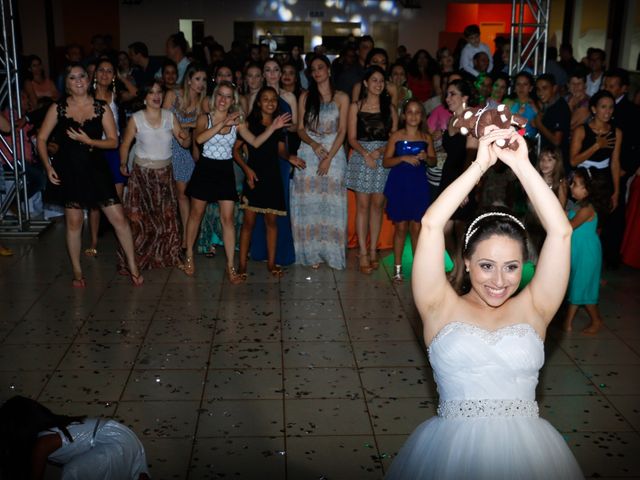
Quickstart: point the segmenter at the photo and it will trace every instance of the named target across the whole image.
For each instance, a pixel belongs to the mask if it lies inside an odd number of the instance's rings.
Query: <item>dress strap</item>
[[[67,103],[67,99],[65,96],[64,98],[57,102],[57,114],[58,118],[62,117],[66,117],[66,110],[68,105]]]
[[[94,111],[95,115],[100,117],[104,114],[106,102],[94,98]]]
[[[94,428],[92,432],[91,442],[90,443],[93,448],[95,440],[95,439],[98,429],[100,423],[100,419],[98,418],[97,417]]]

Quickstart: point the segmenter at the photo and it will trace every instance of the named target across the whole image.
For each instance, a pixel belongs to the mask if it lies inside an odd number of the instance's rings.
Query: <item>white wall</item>
[[[164,45],[167,37],[178,30],[179,18],[192,18],[205,19],[205,35],[213,35],[216,40],[228,49],[233,39],[233,21],[273,21],[283,20],[282,14],[288,15],[287,10],[291,15],[291,20],[311,21],[310,12],[325,12],[322,21],[353,21],[354,16],[359,16],[366,31],[372,21],[398,21],[400,25],[399,44],[405,44],[411,52],[424,47],[435,54],[439,32],[445,27],[446,2],[423,0],[421,9],[404,9],[390,0],[236,0],[232,1],[204,0],[191,0],[187,2],[172,0],[143,1],[140,5],[120,4],[120,46],[125,47],[134,41],[144,41],[149,48],[151,54],[160,55],[164,54]],[[396,52],[390,52],[392,58]]]

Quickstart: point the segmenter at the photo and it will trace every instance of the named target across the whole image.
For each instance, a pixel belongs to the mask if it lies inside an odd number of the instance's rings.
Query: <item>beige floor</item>
[[[115,417],[130,426],[143,440],[154,479],[256,478],[265,479],[380,479],[409,432],[436,411],[436,391],[425,353],[413,331],[418,322],[408,283],[396,289],[389,280],[388,265],[369,277],[357,273],[352,251],[348,271],[291,267],[281,281],[268,276],[264,264],[250,264],[251,276],[246,285],[230,286],[222,277],[222,259],[197,258],[197,276],[189,279],[175,268],[147,273],[143,288],[134,288],[115,272],[114,242],[109,234],[101,241],[99,258],[84,260],[87,289],[71,289],[62,224],[56,224],[40,241],[31,243],[4,242],[16,248],[16,257],[0,259],[0,401],[18,393],[36,398],[55,411]],[[538,390],[541,414],[562,432],[589,478],[640,478],[640,272],[624,268],[606,273],[601,306],[608,326],[593,339],[580,334],[562,335],[552,326],[546,342],[547,358]],[[58,478],[56,469],[49,469],[48,479]],[[577,328],[587,322],[581,314]]]

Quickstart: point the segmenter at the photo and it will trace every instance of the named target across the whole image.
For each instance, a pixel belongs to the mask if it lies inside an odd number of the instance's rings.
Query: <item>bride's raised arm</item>
[[[513,132],[510,141],[519,143],[519,148],[514,151],[507,149],[502,150],[495,145],[491,147],[494,153],[505,163],[510,167],[522,185],[532,204],[539,219],[546,232],[546,237],[540,253],[534,277],[520,295],[528,296],[533,307],[545,325],[549,324],[564,299],[570,272],[570,255],[572,228],[562,207],[555,195],[529,161],[525,139]]]
[[[458,296],[448,282],[444,267],[444,253],[445,249],[444,234],[444,228],[446,223],[478,182],[483,174],[496,162],[497,158],[494,150],[490,148],[491,144],[501,138],[507,138],[511,136],[512,130],[494,130],[480,139],[476,160],[472,162],[468,169],[443,191],[426,212],[421,221],[422,225],[414,258],[412,277],[412,287],[414,299],[424,323],[425,327],[428,331],[428,320],[440,314],[444,306],[450,306],[454,303],[450,300]]]

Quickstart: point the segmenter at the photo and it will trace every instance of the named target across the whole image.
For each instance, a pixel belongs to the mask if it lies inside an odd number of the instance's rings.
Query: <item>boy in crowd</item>
[[[479,52],[483,52],[487,55],[489,62],[487,72],[491,72],[493,67],[493,61],[490,50],[488,45],[480,42],[480,30],[478,25],[470,25],[465,28],[463,34],[467,44],[462,50],[460,60],[460,68],[470,73],[475,77],[480,73],[474,66],[474,56]]]

